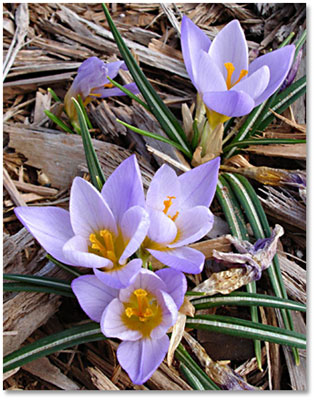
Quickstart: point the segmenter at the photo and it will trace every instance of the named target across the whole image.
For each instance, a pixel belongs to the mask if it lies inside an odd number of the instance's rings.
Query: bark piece
[[[58,368],[50,362],[48,358],[44,357],[30,362],[23,366],[23,370],[24,370],[52,384],[61,389],[66,390],[78,390],[80,389],[78,385],[61,372],[59,368]]]
[[[120,390],[107,376],[103,374],[101,370],[96,367],[88,367],[87,369],[91,377],[92,383],[96,386],[98,390],[115,391]]]
[[[300,160],[306,160],[307,155],[306,154],[306,143],[299,143],[297,144],[271,145],[256,145],[250,146],[245,150],[249,152],[260,155],[264,155],[268,157],[279,157]]]
[[[3,343],[3,354],[6,355],[15,350],[39,327],[43,324],[58,310],[60,303],[60,297],[55,295],[51,295],[39,293],[26,293],[22,292],[17,294],[14,298],[6,302],[3,307],[3,331],[17,331],[17,335],[8,336],[4,336]]]
[[[40,169],[49,177],[52,186],[59,189],[69,187],[74,177],[80,174],[83,170],[87,171],[83,146],[81,137],[77,135],[71,135],[63,134],[53,130],[56,134],[48,134],[39,129],[31,129],[26,126],[21,126],[5,125],[4,130],[10,134],[10,139],[9,146],[16,149],[16,151],[23,154],[28,159],[27,164]],[[97,140],[93,140],[93,144],[99,157],[101,164],[107,178],[121,162],[133,153],[116,145]],[[154,173],[152,169],[145,163],[143,159],[139,158],[140,167],[143,174],[144,183],[148,185],[151,177]]]

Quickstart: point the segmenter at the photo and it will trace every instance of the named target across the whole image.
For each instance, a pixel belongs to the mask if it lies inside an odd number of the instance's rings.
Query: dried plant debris
[[[277,242],[279,238],[283,235],[284,231],[281,226],[276,225],[270,238],[258,240],[254,245],[247,241],[243,241],[228,234],[226,237],[236,249],[239,253],[213,251],[213,258],[229,269],[218,273],[213,273],[209,278],[201,283],[192,290],[198,291],[210,296],[217,293],[228,294],[237,289],[255,280],[259,280],[263,271],[269,267],[276,252]]]
[[[248,384],[243,378],[230,368],[227,364],[213,361],[208,355],[204,349],[189,333],[185,332],[184,337],[186,341],[189,345],[192,351],[199,360],[204,367],[206,372],[210,378],[218,384],[222,389],[227,390],[260,390]]]

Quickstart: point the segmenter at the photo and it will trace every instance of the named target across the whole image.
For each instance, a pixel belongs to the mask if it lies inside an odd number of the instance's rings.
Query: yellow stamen
[[[112,88],[114,85],[111,83],[107,83],[109,84],[104,84],[104,87],[108,88]]]
[[[162,310],[157,301],[156,297],[149,292],[141,288],[139,288],[133,291],[128,302],[124,303],[124,311],[121,316],[122,321],[128,329],[141,331],[143,337],[149,337],[152,330],[160,324],[162,320]]]
[[[87,96],[99,97],[103,96],[102,95],[98,93],[91,93]]]
[[[168,199],[163,202],[164,206],[163,213],[167,214],[168,211],[172,205],[173,201],[172,200],[177,198],[173,196],[169,196],[166,198]],[[168,215],[169,218],[173,221],[175,221],[179,214],[179,212],[177,211],[174,216]]]
[[[132,308],[131,307],[127,307],[125,310],[125,312],[128,318],[131,318],[134,314],[134,312]]]
[[[179,214],[179,211],[177,211],[173,217],[169,215],[168,216],[171,220],[175,222],[175,221]]]
[[[143,289],[139,288],[141,289],[138,289],[133,292],[135,296],[136,295],[138,297],[146,297],[144,296],[148,295],[147,291]]]
[[[226,84],[228,89],[230,89],[232,87],[231,82],[232,75],[235,69],[235,68],[231,62],[227,62],[229,63],[225,63],[224,65],[227,70],[227,75]]]
[[[233,83],[231,83],[232,75],[235,70],[235,68],[231,62],[227,62],[229,63],[224,63],[224,65],[227,71],[227,76],[226,83],[228,90],[230,89],[238,83],[243,78],[248,74],[248,71],[243,69],[240,72],[240,74],[238,80]]]
[[[115,263],[117,262],[117,258],[116,256],[114,243],[112,234],[107,230],[100,230],[99,232],[90,234],[89,239],[91,243],[91,244],[90,248],[94,251],[95,251],[97,255],[104,257],[110,260]]]
[[[104,245],[98,240],[96,235],[94,234],[90,234],[89,239],[92,244],[91,247],[96,250],[100,251],[102,253],[106,253],[107,251]]]
[[[163,203],[165,207],[163,211],[163,213],[167,214],[167,213],[169,209],[172,205],[172,199],[177,199],[173,196],[169,196],[168,195],[167,200],[166,199]]]

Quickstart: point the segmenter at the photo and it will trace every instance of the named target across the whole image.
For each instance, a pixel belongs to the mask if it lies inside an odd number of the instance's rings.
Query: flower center
[[[129,329],[133,330],[137,330],[142,333],[143,337],[148,337],[153,329],[161,323],[162,319],[162,311],[154,295],[147,291],[141,288],[134,290],[131,296],[128,303],[124,303],[124,311],[122,317],[123,322]]]
[[[93,253],[99,256],[105,257],[115,263],[117,262],[117,258],[115,253],[115,249],[113,237],[110,231],[105,229],[98,232],[90,234],[89,239],[91,244],[88,248],[89,252]]]
[[[176,198],[175,196],[167,196],[167,201],[166,199],[163,203],[164,205],[163,213],[164,213],[173,221],[175,221],[179,214],[179,212],[177,211],[174,216],[168,215],[168,211],[172,205],[173,201],[173,199],[177,199]]]
[[[231,83],[232,75],[235,70],[235,68],[231,62],[227,62],[229,63],[224,63],[224,65],[227,71],[227,76],[226,83],[228,90],[232,88],[234,86],[244,77],[248,74],[248,71],[243,69],[240,72],[240,74],[238,80],[233,83]]]

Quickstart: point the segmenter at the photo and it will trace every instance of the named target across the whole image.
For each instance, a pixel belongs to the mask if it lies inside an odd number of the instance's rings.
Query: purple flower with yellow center
[[[285,79],[291,67],[294,56],[295,46],[289,45],[257,58],[248,66],[248,48],[244,33],[238,21],[233,20],[223,28],[212,42],[188,17],[184,16],[182,21],[181,32],[181,41],[183,57],[188,74],[191,80],[204,102],[209,122],[212,128],[232,117],[242,116],[250,113],[252,109],[263,102],[278,89]]]
[[[205,236],[213,226],[213,216],[209,208],[215,193],[217,183],[220,158],[219,157],[178,176],[174,170],[165,164],[155,174],[148,190],[146,200],[146,205],[151,221],[147,236],[142,245],[142,249],[164,264],[184,272],[196,274],[202,271],[205,258],[201,252],[187,246]]]
[[[112,80],[116,77],[120,69],[127,70],[126,64],[122,61],[117,61],[109,63],[105,63],[97,57],[90,57],[82,63],[78,70],[78,72],[70,88],[66,94],[64,101],[65,109],[71,121],[76,121],[77,117],[76,110],[72,100],[73,97],[77,99],[77,96],[80,95],[83,101],[85,106],[95,98],[104,98],[112,96],[121,96],[126,94],[119,89],[113,86],[107,77],[108,75]],[[138,89],[135,83],[131,83],[123,86],[135,94],[139,93]]]
[[[145,269],[140,270],[128,288],[118,290],[111,288],[102,282],[94,275],[86,275],[76,278],[72,283],[72,289],[85,313],[94,321],[100,322],[101,330],[106,337],[116,337],[122,341],[117,350],[117,358],[122,368],[127,372],[133,383],[141,384],[148,380],[164,359],[169,346],[169,339],[166,333],[169,328],[175,324],[178,311],[183,302],[187,286],[186,279],[182,273],[170,268],[161,270],[155,274]]]
[[[96,275],[108,285],[117,288],[127,287],[141,268],[142,263],[141,259],[128,260],[139,248],[146,235],[150,223],[148,215],[145,209],[145,200],[140,171],[135,155],[127,159],[113,172],[104,185],[100,194],[92,185],[80,177],[76,177],[73,182],[70,195],[70,212],[58,207],[19,207],[14,210],[19,219],[38,241],[46,251],[58,260],[69,265],[93,268]]]

